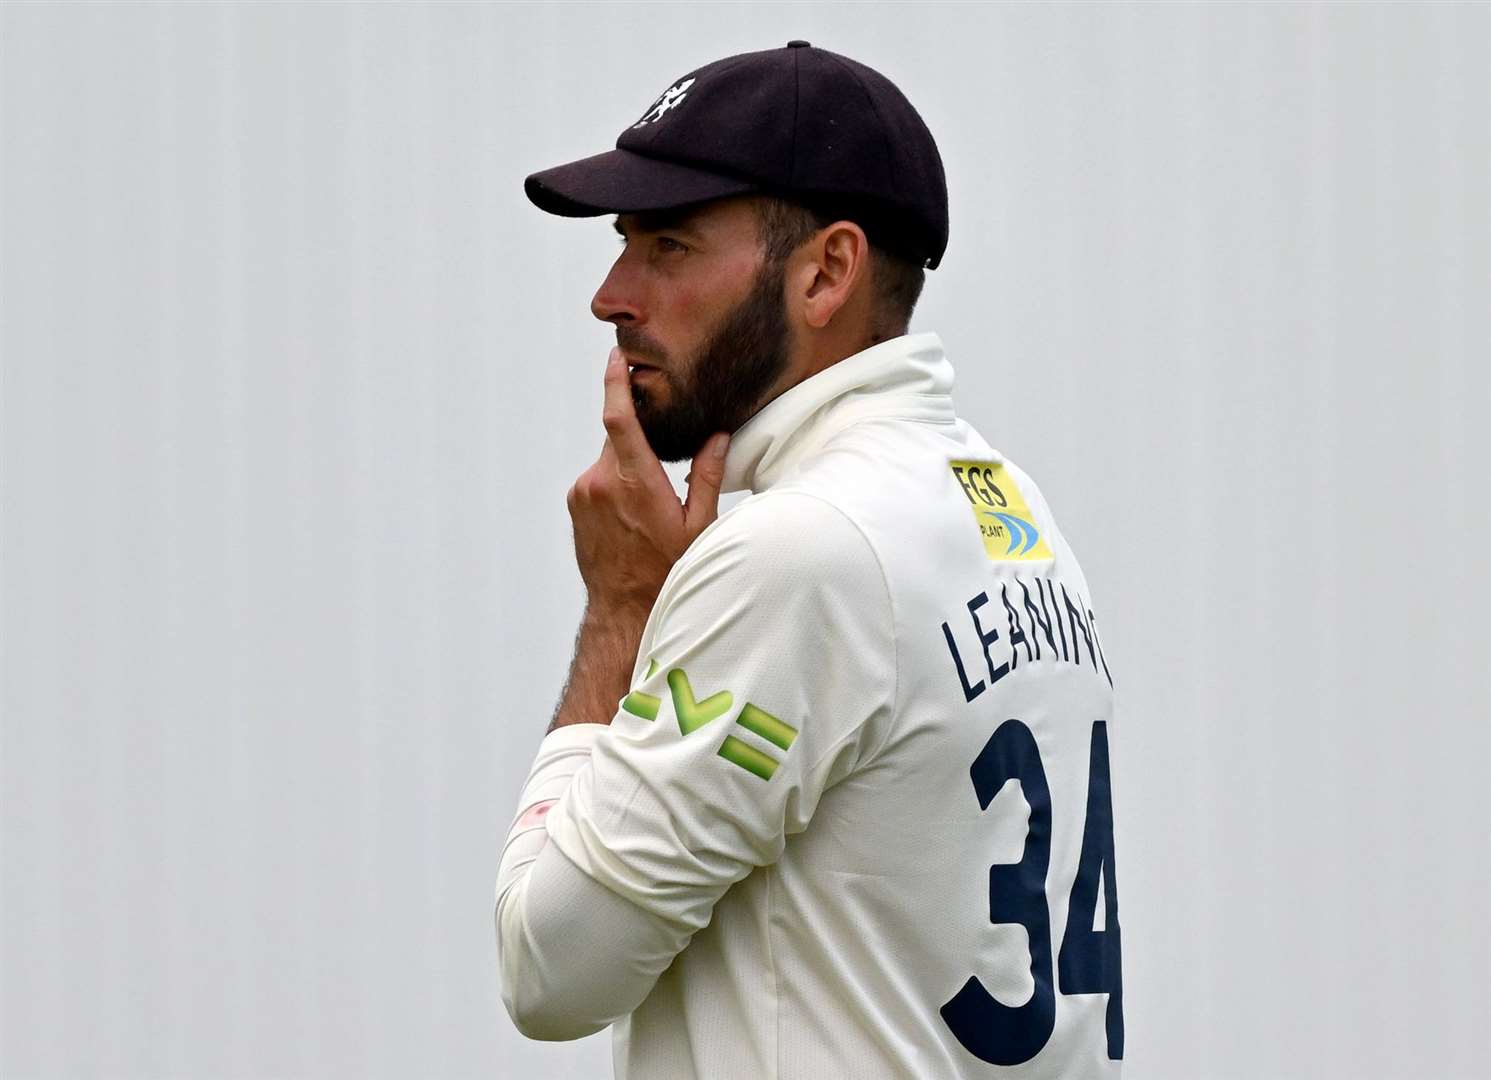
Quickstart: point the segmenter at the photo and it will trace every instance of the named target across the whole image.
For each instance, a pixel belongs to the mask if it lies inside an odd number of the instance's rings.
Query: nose
[[[590,307],[593,315],[599,320],[618,324],[639,324],[645,321],[641,297],[641,287],[636,275],[630,270],[630,262],[624,252],[615,262],[592,299]]]

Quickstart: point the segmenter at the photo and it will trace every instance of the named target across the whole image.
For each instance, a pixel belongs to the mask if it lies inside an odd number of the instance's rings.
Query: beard
[[[670,364],[668,370],[658,369],[656,377],[668,383],[667,404],[645,386],[632,384],[631,391],[639,424],[655,455],[663,462],[676,462],[694,457],[712,434],[722,431],[732,434],[762,407],[764,395],[787,367],[791,337],[784,305],[785,262],[763,265],[756,273],[749,294],[714,326],[689,365]],[[617,341],[625,349],[645,355],[660,354],[658,349],[633,350],[628,326],[617,326]]]

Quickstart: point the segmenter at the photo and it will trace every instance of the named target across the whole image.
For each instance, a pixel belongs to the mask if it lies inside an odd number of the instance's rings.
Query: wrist
[[[628,603],[602,602],[592,598],[583,615],[568,683],[549,730],[575,723],[609,724],[620,700],[627,692],[650,609]]]
[[[587,602],[582,618],[582,628],[605,632],[623,634],[634,634],[639,639],[651,612],[652,601],[632,598],[590,596]]]

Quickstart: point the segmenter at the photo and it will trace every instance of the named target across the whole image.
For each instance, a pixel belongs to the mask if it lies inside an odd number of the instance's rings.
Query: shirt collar
[[[951,394],[955,374],[937,333],[929,331],[886,340],[845,358],[789,388],[769,402],[733,434],[727,451],[722,492],[764,490],[784,477],[805,458],[822,448],[829,438],[852,423],[872,416],[950,422],[955,419]]]

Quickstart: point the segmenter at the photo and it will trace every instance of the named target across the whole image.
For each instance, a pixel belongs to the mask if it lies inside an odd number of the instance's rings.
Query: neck
[[[936,332],[926,332],[887,339],[856,355],[846,357],[781,392],[735,432],[728,449],[722,491],[763,490],[788,471],[802,454],[813,452],[840,425],[875,414],[951,422],[954,418],[951,400],[953,373]]]
[[[864,320],[835,320],[821,330],[808,330],[800,325],[793,328],[793,353],[785,371],[764,397],[758,408],[792,387],[843,360],[881,342],[905,335],[909,331],[904,327],[897,329],[873,325]]]

